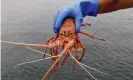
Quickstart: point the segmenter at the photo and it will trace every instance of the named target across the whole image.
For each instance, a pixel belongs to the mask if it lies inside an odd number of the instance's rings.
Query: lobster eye
[[[60,33],[60,35],[63,35],[63,33]]]
[[[72,33],[68,34],[70,35],[74,34]]]
[[[62,32],[58,34],[63,35],[64,35],[64,32]]]

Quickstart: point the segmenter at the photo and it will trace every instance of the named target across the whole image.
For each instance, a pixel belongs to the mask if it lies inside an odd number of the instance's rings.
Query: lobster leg
[[[44,80],[46,77],[50,72],[56,65],[60,59],[63,55],[63,53],[64,55],[66,51],[73,46],[74,40],[72,40],[66,45],[61,53],[62,54],[57,55],[59,56],[56,60],[52,65],[50,68],[45,74],[42,78],[41,80]]]
[[[86,22],[87,23],[82,23],[81,25],[82,27],[86,27],[87,25],[91,26],[91,24],[90,24]]]
[[[47,46],[48,44],[49,42],[54,39],[55,36],[50,37],[47,41],[46,44]],[[44,49],[44,54],[45,52],[46,54],[47,48],[47,47]],[[45,58],[45,54],[43,56],[43,58]],[[51,50],[50,51],[51,53]]]
[[[71,54],[67,53],[64,59],[61,64],[61,65],[65,65],[64,64],[69,56]],[[65,43],[63,43],[62,51],[64,48]],[[70,49],[70,51],[71,51],[71,50]],[[65,54],[64,53],[64,55],[65,55]]]
[[[53,42],[53,40],[56,35],[53,36],[49,38],[48,39],[46,42],[47,46],[48,44],[52,39]],[[44,52],[48,51],[47,50],[47,48],[45,48]]]
[[[54,42],[57,38],[58,34],[56,34],[54,35],[47,40],[46,45],[49,45],[47,44],[51,41]],[[45,52],[46,54],[47,48],[47,47],[44,49],[44,54]],[[43,56],[43,58],[45,58],[45,54]]]
[[[102,38],[99,38],[94,36],[94,35],[86,33],[86,32],[81,31],[78,33],[80,33],[84,35],[88,36],[94,39],[99,40],[106,41]]]
[[[42,78],[41,80],[44,80],[49,73],[55,66],[60,59],[62,57],[66,50],[64,51],[60,54],[60,55],[52,65],[50,68],[45,74]]]
[[[67,53],[67,54],[61,64],[61,65],[65,65],[64,64],[69,56],[71,55]]]
[[[77,46],[75,49],[75,59],[78,60],[78,55]],[[74,64],[72,71],[73,72],[75,68],[76,64],[76,61],[73,62]]]
[[[79,42],[82,46],[83,50],[81,57],[78,61],[81,61],[83,57],[85,52],[85,48],[83,44],[80,40],[78,36],[78,34],[76,37]]]
[[[53,49],[54,55],[55,56],[59,55],[58,54],[58,46]],[[54,68],[54,72],[56,72],[56,66],[58,69],[58,61],[56,65]],[[55,62],[58,57],[56,57],[55,59],[54,57],[54,62]]]
[[[85,48],[83,48],[83,51],[81,57],[78,61],[81,61],[83,57],[85,52]]]
[[[51,56],[55,56],[53,54],[53,48],[51,48],[50,51]],[[55,59],[53,58],[52,58],[53,60]]]
[[[50,51],[51,56],[55,56],[53,53],[54,48],[51,48]],[[54,64],[55,61],[55,58],[52,58]],[[54,68],[54,72],[56,72],[55,67]]]
[[[63,42],[62,49],[63,51],[65,44],[65,42]],[[65,57],[65,54],[64,55]]]

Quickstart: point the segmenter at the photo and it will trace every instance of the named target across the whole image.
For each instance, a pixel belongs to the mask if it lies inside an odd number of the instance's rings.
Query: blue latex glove
[[[76,28],[76,32],[79,32],[80,31],[81,23],[83,22],[83,18],[88,15],[89,16],[97,16],[97,12],[98,10],[99,4],[98,0],[79,0],[79,1],[72,5],[68,6],[65,7],[61,9],[56,13],[54,17],[54,21],[53,28],[55,33],[57,33],[59,30],[62,24],[63,20],[67,17],[73,17],[75,20]]]

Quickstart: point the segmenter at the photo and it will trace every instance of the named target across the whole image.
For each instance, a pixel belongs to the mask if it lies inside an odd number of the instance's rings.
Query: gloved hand
[[[99,4],[98,0],[79,0],[79,1],[74,4],[73,4],[69,6],[67,6],[61,9],[55,14],[54,19],[53,28],[55,33],[57,33],[59,30],[61,26],[64,19],[64,18],[69,17],[73,17],[75,20],[76,28],[76,32],[79,32],[80,30],[81,24],[83,21],[83,19],[86,15],[91,16],[96,16],[97,14],[98,9],[99,5]]]

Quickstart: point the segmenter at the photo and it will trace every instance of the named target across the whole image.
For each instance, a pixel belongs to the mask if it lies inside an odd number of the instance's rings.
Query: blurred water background
[[[89,27],[82,28],[82,30],[95,35],[99,37],[104,37],[106,41],[105,42],[101,41],[94,40],[85,36],[80,35],[81,39],[84,44],[86,48],[86,53],[82,61],[82,63],[97,69],[111,75],[112,76],[118,80],[133,80],[133,9],[125,9],[127,10],[123,10],[111,13],[98,15],[97,17],[88,17],[84,18],[85,22],[88,22],[93,26]],[[70,5],[77,0],[70,1],[66,0],[2,0],[2,25],[1,36],[2,40],[30,43],[35,43],[44,44],[48,37],[54,34],[52,28],[53,20],[52,20],[55,12],[59,9],[66,5]],[[16,67],[18,68],[16,69],[20,71],[13,70],[15,65],[23,62],[30,61],[42,58],[42,54],[31,51],[26,48],[22,46],[15,45],[2,43],[1,52],[2,62],[1,66],[2,66],[1,72],[2,70],[2,80],[40,80],[44,73],[48,70],[52,63],[52,60],[46,60],[20,66]],[[69,59],[64,66],[60,67],[55,74],[53,71],[48,75],[47,80],[93,80],[91,76],[84,71],[80,66],[76,66],[75,72],[71,72],[73,61],[70,57]],[[111,76],[106,76],[102,74],[89,69],[88,70],[89,72],[99,80],[115,80],[110,77]],[[43,49],[41,48],[35,48],[41,51],[43,51]]]

